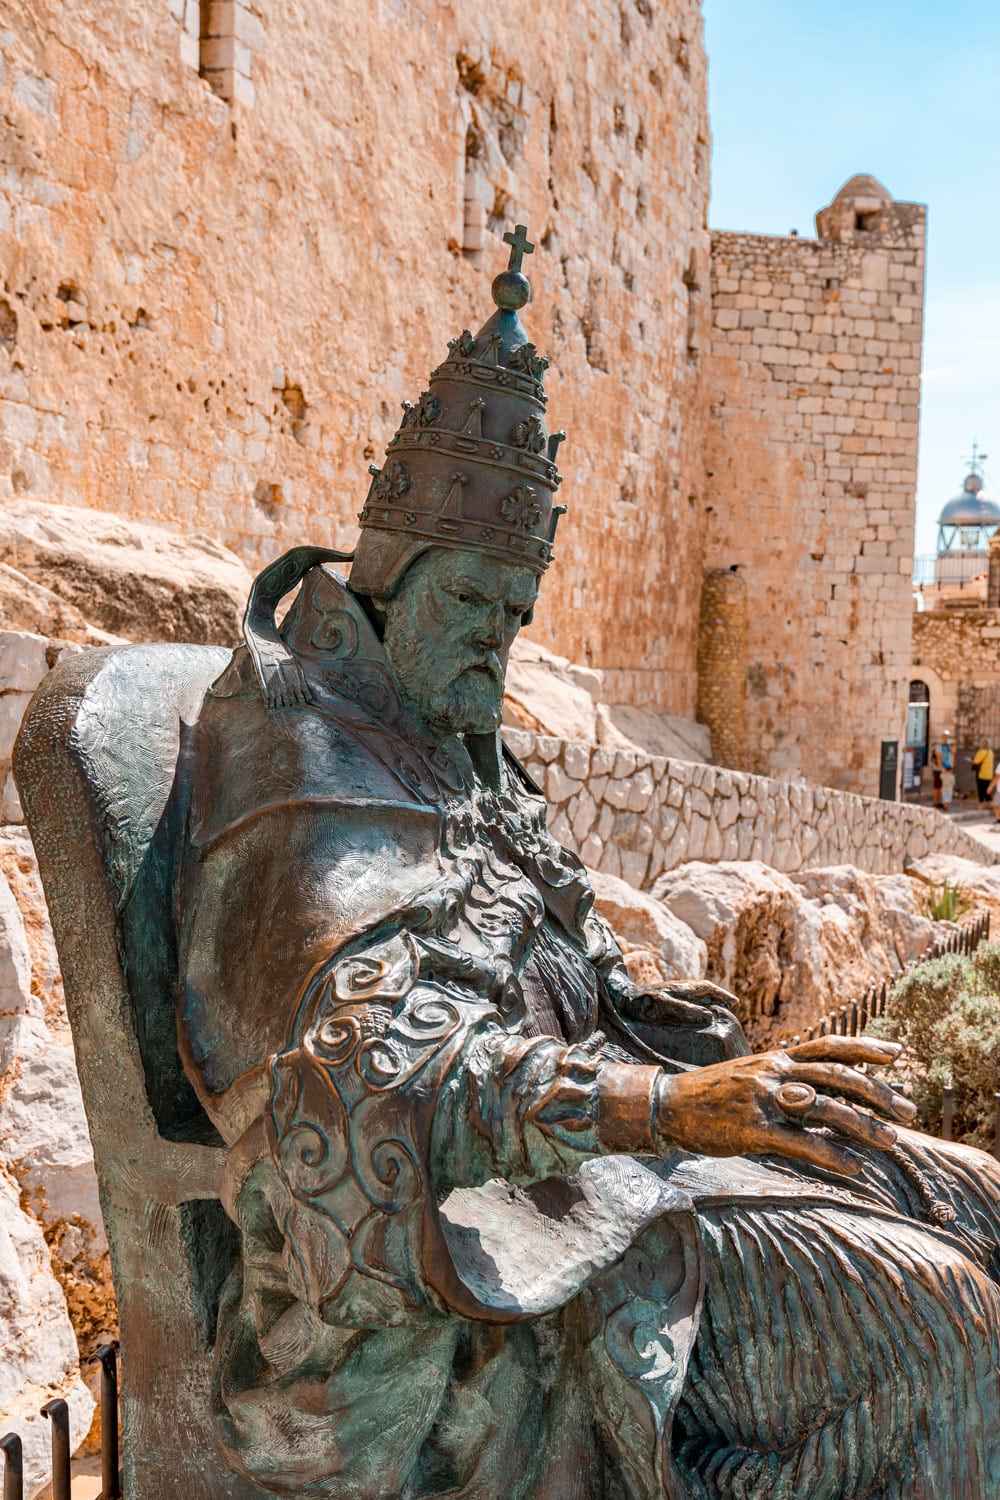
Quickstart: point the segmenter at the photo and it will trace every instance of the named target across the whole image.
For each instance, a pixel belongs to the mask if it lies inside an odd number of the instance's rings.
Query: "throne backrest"
[[[219,1284],[234,1255],[233,1232],[217,1200],[223,1152],[179,1064],[176,1035],[178,985],[174,882],[187,802],[185,746],[207,688],[225,667],[230,653],[213,647],[153,645],[93,650],[63,657],[39,688],[26,714],[14,751],[14,773],[38,860],[59,956],[109,1244],[122,1334],[123,1451],[126,1493],[133,1500],[262,1500],[262,1492],[225,1470],[215,1444],[210,1405],[210,1373]]]

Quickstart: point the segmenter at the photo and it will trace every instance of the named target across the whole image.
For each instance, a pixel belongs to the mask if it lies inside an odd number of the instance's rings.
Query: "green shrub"
[[[953,884],[946,879],[941,886],[931,886],[924,898],[924,911],[932,920],[956,922],[971,909],[971,901],[965,889],[957,882]]]
[[[891,993],[886,1016],[869,1026],[869,1033],[901,1042],[905,1050],[894,1074],[909,1080],[909,1091],[918,1110],[920,1128],[940,1135],[944,1086],[954,1087],[953,1137],[992,1150],[994,1135],[995,1092],[1000,1089],[1000,945],[982,944],[970,958],[952,953],[917,965],[899,980]]]

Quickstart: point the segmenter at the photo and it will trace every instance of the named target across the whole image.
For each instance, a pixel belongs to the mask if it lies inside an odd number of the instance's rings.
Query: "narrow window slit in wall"
[[[483,145],[482,138],[475,123],[470,123],[466,129],[465,148],[464,206],[463,251],[466,255],[474,255],[483,250],[486,222],[486,206],[483,189],[488,186],[481,162]]]
[[[694,251],[692,250],[683,278],[684,284],[687,289],[687,357],[690,363],[696,364],[700,358],[701,346],[699,323],[701,285],[698,276]]]
[[[459,83],[466,97],[463,173],[462,178],[462,252],[477,265],[491,234],[499,237],[518,214],[517,178],[523,155],[528,108],[523,82],[514,70],[489,57],[472,58],[460,53],[456,59]]]
[[[252,54],[245,41],[240,40],[242,14],[246,8],[242,0],[201,0],[200,73],[213,91],[228,102],[253,103],[253,85],[251,80]]]

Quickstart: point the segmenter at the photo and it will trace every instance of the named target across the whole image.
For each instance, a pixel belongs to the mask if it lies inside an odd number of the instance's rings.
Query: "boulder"
[[[578,667],[536,643],[517,637],[511,650],[506,681],[505,724],[566,740],[596,742],[597,730],[597,708],[603,685],[602,674]]]
[[[4,631],[25,632],[66,641],[96,645],[116,643],[120,638],[92,625],[78,608],[53,591],[7,563],[0,563],[0,626]]]
[[[819,1023],[821,1016],[859,996],[870,985],[894,974],[928,947],[938,927],[920,916],[907,881],[892,877],[873,877],[846,865],[789,877],[755,861],[709,864],[695,860],[665,874],[655,883],[652,894],[707,944],[707,977],[739,996],[738,1014],[754,1047],[770,1045]]]
[[[69,1403],[72,1447],[76,1449],[87,1435],[94,1412],[94,1400],[80,1376],[77,1344],[63,1292],[51,1269],[49,1250],[40,1226],[20,1205],[17,1184],[0,1168],[0,1433],[16,1432],[24,1443],[25,1495],[32,1496],[49,1475],[50,1434],[48,1421],[40,1415],[40,1408],[54,1397],[63,1397]]]
[[[1000,940],[1000,865],[987,865],[956,855],[933,853],[911,862],[906,869],[915,886],[918,896],[929,893],[932,887],[941,887],[946,881],[952,886],[959,886],[972,904],[990,908],[993,940]]]
[[[49,591],[73,611],[46,634],[59,634],[66,625],[79,635],[79,619],[119,636],[142,641],[184,641],[230,645],[237,642],[251,578],[241,561],[218,542],[198,534],[181,536],[174,530],[144,522],[134,522],[102,511],[16,498],[0,508],[0,562]]]
[[[510,728],[527,730],[561,740],[576,741],[688,761],[709,761],[709,734],[705,726],[648,708],[606,704],[603,700],[604,678],[601,672],[572,663],[530,640],[518,636],[512,648],[507,674],[504,724]]]
[[[706,975],[707,951],[705,943],[682,921],[660,902],[615,876],[592,870],[588,874],[596,894],[596,910],[611,926],[625,956],[626,965],[633,979],[642,984],[658,984],[673,980],[701,979]]]
[[[616,704],[605,707],[609,729],[615,732],[623,744],[655,756],[691,762],[709,762],[711,758],[709,729],[705,725],[646,707]],[[601,742],[611,743],[610,733]]]
[[[873,949],[886,949],[895,954],[899,969],[915,962],[929,949],[940,930],[939,925],[921,912],[910,881],[905,874],[878,876],[867,874],[850,865],[814,869],[790,875],[789,879],[812,900],[839,906],[851,919],[854,930],[863,946]]]
[[[11,773],[12,751],[21,721],[32,695],[63,649],[74,651],[82,649],[74,644],[57,643],[32,632],[0,630],[0,823],[23,822],[23,816],[17,791]]]
[[[117,1335],[117,1319],[108,1250],[99,1203],[96,1177],[55,950],[33,852],[25,829],[8,829],[0,840],[0,1037],[0,1166],[19,1187],[21,1206],[40,1226],[49,1248],[52,1270],[61,1285],[80,1349],[89,1354],[100,1340]]]

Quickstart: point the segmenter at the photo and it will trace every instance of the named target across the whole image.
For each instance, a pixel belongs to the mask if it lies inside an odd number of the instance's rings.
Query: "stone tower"
[[[903,739],[908,688],[926,212],[922,205],[898,201],[872,176],[850,179],[816,218],[816,238],[715,233],[712,244],[712,334],[708,357],[711,398],[706,455],[707,568],[738,565],[748,596],[747,755],[752,769],[877,795],[880,740]]]
[[[712,758],[717,764],[734,769],[744,769],[746,761],[746,699],[748,615],[747,588],[735,567],[711,571],[703,582],[699,617],[697,718],[710,729]]]

